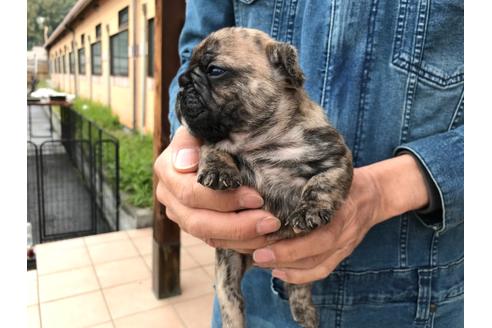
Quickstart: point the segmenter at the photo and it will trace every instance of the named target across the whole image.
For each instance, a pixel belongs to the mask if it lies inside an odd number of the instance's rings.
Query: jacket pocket
[[[405,72],[417,75],[420,81],[427,82],[440,88],[446,88],[462,83],[464,79],[463,46],[463,0],[399,0],[399,6],[393,47],[392,64]]]

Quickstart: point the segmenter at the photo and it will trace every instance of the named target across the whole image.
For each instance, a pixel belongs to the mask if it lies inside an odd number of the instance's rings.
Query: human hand
[[[213,247],[230,248],[245,253],[249,253],[256,249],[266,246],[269,242],[264,235],[280,229],[280,221],[270,213],[260,209],[263,204],[263,198],[254,190],[247,187],[241,187],[235,190],[227,191],[216,191],[203,186],[197,182],[196,172],[198,167],[200,142],[188,133],[184,127],[180,127],[169,145],[157,159],[154,165],[154,170],[158,178],[156,197],[165,206],[168,218],[177,223],[181,229],[200,239],[204,240]]]
[[[280,241],[261,249],[256,250],[253,254],[255,265],[267,268],[272,268],[272,275],[287,282],[297,284],[312,282],[327,277],[338,265],[343,259],[350,255],[376,221],[378,210],[378,194],[371,176],[367,170],[361,169],[354,169],[353,182],[348,197],[329,223],[316,229],[308,234],[291,239]]]

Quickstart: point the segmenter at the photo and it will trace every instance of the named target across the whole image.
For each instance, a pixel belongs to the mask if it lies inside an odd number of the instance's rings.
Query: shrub
[[[109,107],[97,102],[94,102],[84,99],[77,98],[73,104],[74,109],[106,130],[119,140],[120,148],[120,189],[128,194],[128,202],[134,206],[139,207],[149,207],[152,203],[152,174],[153,158],[152,137],[148,134],[143,134],[127,130],[120,124],[117,116],[112,113]]]

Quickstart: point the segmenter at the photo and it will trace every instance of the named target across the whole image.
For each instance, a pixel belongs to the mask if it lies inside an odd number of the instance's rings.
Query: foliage
[[[152,203],[152,176],[153,158],[152,137],[147,134],[141,134],[137,132],[129,131],[120,124],[117,117],[111,112],[110,108],[100,103],[94,102],[88,100],[77,98],[74,102],[74,109],[106,130],[118,139],[120,144],[120,188],[128,194],[128,199],[129,203],[137,207],[149,207]],[[104,161],[108,164],[112,161]]]
[[[51,34],[57,26],[58,26],[77,0],[27,0],[27,48],[28,50],[37,45],[43,45],[44,41],[44,25],[48,26],[48,34]],[[38,22],[38,17],[43,17],[44,21],[42,25]]]

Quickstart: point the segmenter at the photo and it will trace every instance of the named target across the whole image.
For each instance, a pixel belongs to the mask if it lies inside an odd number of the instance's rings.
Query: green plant
[[[82,115],[94,122],[119,140],[120,178],[120,189],[128,194],[128,202],[134,206],[139,207],[149,207],[152,203],[152,174],[153,158],[152,137],[148,134],[141,134],[136,132],[125,130],[123,126],[119,123],[118,117],[112,113],[109,107],[102,104],[84,99],[77,98],[73,104],[74,109]],[[113,161],[104,161],[108,165],[105,169],[110,172],[115,167],[109,167]]]

